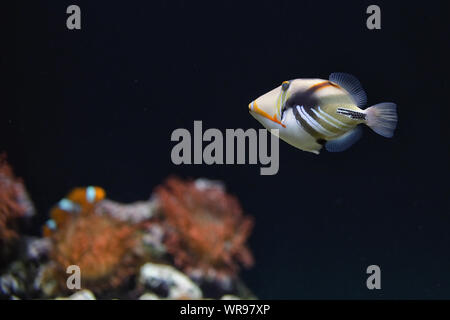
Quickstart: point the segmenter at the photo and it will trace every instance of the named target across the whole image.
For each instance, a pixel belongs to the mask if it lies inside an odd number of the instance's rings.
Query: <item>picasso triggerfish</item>
[[[360,83],[354,76],[343,73],[332,73],[328,80],[316,79],[297,79],[283,82],[280,86],[252,101],[249,105],[249,111],[266,129],[279,129],[278,134],[280,138],[293,146],[303,150],[318,154],[324,145],[329,152],[344,151],[361,138],[362,129],[358,124],[365,124],[378,134],[388,138],[392,137],[397,123],[396,103],[388,102],[380,103],[362,110],[368,100]]]

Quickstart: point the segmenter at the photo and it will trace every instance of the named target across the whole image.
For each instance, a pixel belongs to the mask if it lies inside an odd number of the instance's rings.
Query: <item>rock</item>
[[[122,204],[111,200],[105,199],[97,204],[95,209],[96,213],[101,214],[107,214],[117,219],[125,222],[138,223],[149,219],[155,216],[157,209],[158,205],[156,199],[151,199],[147,201],[139,201],[134,203],[128,204]]]
[[[222,182],[218,180],[212,180],[205,178],[199,178],[195,180],[195,184],[196,188],[200,190],[204,190],[209,189],[216,188],[220,190],[225,191],[225,184]]]
[[[13,297],[14,294],[23,292],[23,288],[19,280],[11,274],[6,274],[1,276],[0,277],[0,293],[4,295],[9,297]]]
[[[171,266],[151,263],[147,263],[140,268],[139,283],[144,286],[144,287],[153,291],[165,291],[168,299],[202,299],[202,293],[199,287],[184,274]]]
[[[6,273],[0,276],[0,294],[8,297],[19,296],[23,295],[26,291],[26,287],[27,273],[26,267],[24,263],[20,261],[14,261],[9,267]]]
[[[26,258],[34,260],[39,260],[43,258],[47,257],[52,245],[51,240],[48,238],[41,238],[27,237],[26,240]]]
[[[94,295],[90,290],[84,289],[79,291],[78,291],[68,297],[61,297],[55,298],[58,300],[96,300],[95,296]]]
[[[228,274],[216,272],[214,269],[203,270],[199,269],[190,269],[188,275],[197,285],[201,288],[204,295],[216,299],[218,299],[223,296],[229,294],[236,294],[236,282],[237,278],[232,277]]]
[[[228,294],[223,296],[222,296],[221,300],[241,300],[241,298],[237,296]]]
[[[155,294],[151,293],[144,293],[143,295],[139,297],[139,300],[160,300],[161,298]]]
[[[162,226],[155,223],[149,225],[146,227],[142,237],[142,243],[144,247],[148,249],[153,257],[159,257],[166,253],[166,248],[163,243],[164,235],[165,235],[164,230]]]
[[[57,280],[53,278],[52,274],[53,274],[54,263],[50,262],[40,266],[38,270],[33,284],[34,290],[38,291],[43,293],[44,297],[51,297],[57,294],[58,288],[58,284]]]

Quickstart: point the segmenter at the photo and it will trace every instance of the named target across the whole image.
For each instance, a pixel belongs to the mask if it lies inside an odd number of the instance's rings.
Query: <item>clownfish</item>
[[[324,145],[329,152],[339,152],[347,149],[360,139],[363,130],[358,124],[365,124],[377,133],[388,138],[392,137],[397,124],[396,104],[391,102],[380,103],[362,110],[368,100],[366,94],[357,78],[351,75],[343,73],[331,73],[329,80],[317,79],[297,79],[283,82],[280,86],[252,101],[248,107],[251,114],[267,129],[279,129],[278,133],[272,132],[291,145],[302,150],[318,154]]]
[[[51,219],[47,220],[43,228],[43,232],[44,236],[48,237],[55,231],[66,223],[72,214],[82,214],[88,211],[96,203],[104,199],[107,193],[101,187],[91,186],[84,188],[74,188],[66,197],[62,199],[51,209],[50,214]]]

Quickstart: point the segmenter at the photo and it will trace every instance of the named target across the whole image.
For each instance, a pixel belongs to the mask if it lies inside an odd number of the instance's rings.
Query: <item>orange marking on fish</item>
[[[50,215],[53,220],[55,221],[56,225],[61,226],[65,225],[70,218],[70,213],[67,212],[57,207],[54,207],[51,211]]]
[[[53,233],[52,231],[48,226],[44,225],[42,232],[43,232],[43,236],[47,238],[51,236]]]
[[[340,88],[340,86],[329,81],[325,81],[314,85],[309,88],[308,91],[317,91],[324,88],[331,86],[335,87],[336,88]]]
[[[92,204],[87,201],[86,194],[86,188],[84,187],[78,187],[80,188],[75,188],[65,197],[72,201],[83,206],[91,206]],[[104,190],[100,187],[94,187],[95,189],[95,197],[94,202],[96,202],[100,201],[104,199],[106,194]]]
[[[263,116],[270,120],[279,124],[283,127],[286,128],[286,126],[279,121],[275,113],[273,116],[271,116],[267,113],[261,109],[257,106],[256,101],[255,103],[254,101],[253,106],[254,111],[255,111],[262,116]]]

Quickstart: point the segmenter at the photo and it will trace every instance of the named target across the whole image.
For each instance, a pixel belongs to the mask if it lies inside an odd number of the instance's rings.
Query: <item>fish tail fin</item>
[[[383,102],[385,103],[380,103],[365,109],[367,124],[372,130],[381,135],[388,138],[391,138],[397,125],[397,104],[389,102]]]

